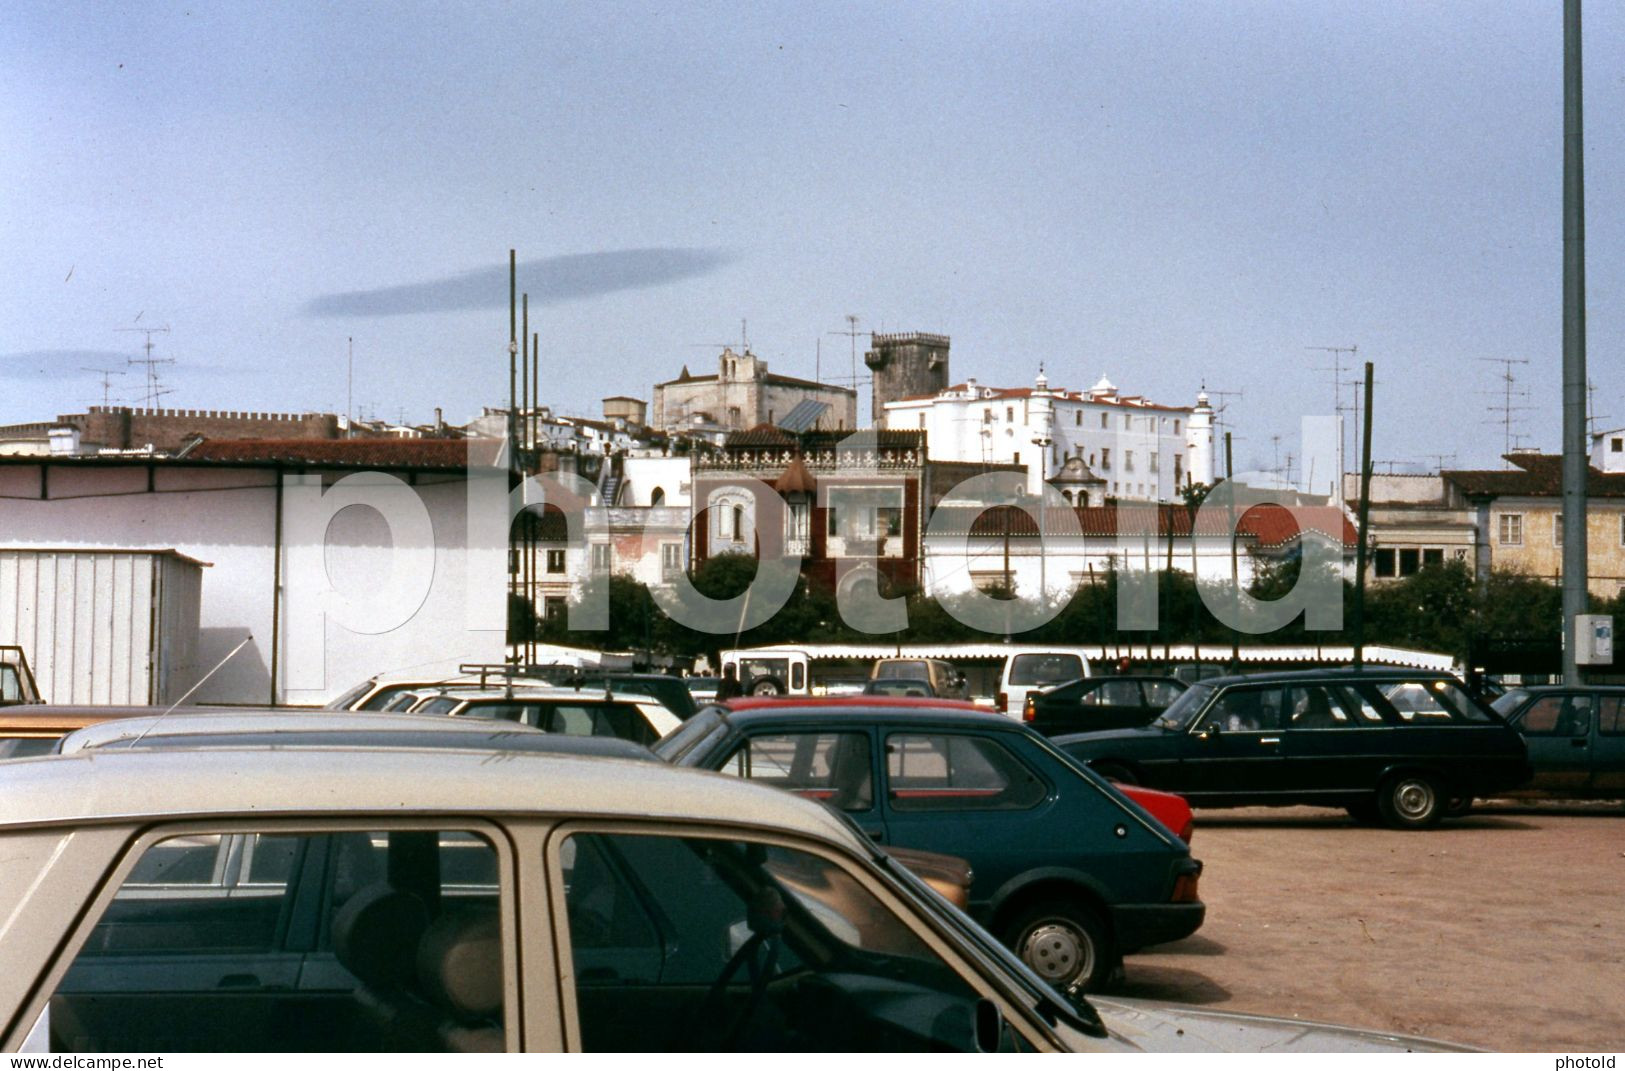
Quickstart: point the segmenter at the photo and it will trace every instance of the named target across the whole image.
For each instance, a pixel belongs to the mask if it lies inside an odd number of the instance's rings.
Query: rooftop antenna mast
[[[1514,413],[1527,410],[1531,407],[1520,403],[1529,400],[1528,389],[1517,389],[1513,365],[1529,365],[1529,359],[1499,358],[1477,358],[1482,362],[1502,365],[1502,369],[1496,378],[1502,381],[1502,386],[1497,393],[1501,396],[1499,402],[1492,402],[1489,408],[1492,417],[1498,408],[1500,415],[1498,421],[1502,426],[1504,439],[1503,455],[1513,453],[1521,436],[1515,430],[1516,419]],[[1503,465],[1511,465],[1503,459]]]
[[[856,339],[863,333],[858,328],[860,318],[852,313],[845,316],[848,326],[846,331],[830,331],[825,333],[831,335],[839,335],[849,337],[851,349],[851,374],[848,381],[855,392],[861,383],[869,381],[869,377],[860,378],[857,372]]]
[[[1344,369],[1343,358],[1346,353],[1351,358],[1358,356],[1358,346],[1307,346],[1307,350],[1330,353],[1333,363],[1329,368],[1324,366],[1314,370],[1332,372],[1334,385],[1334,414],[1340,418],[1345,411],[1342,399],[1342,388],[1344,384],[1342,377]],[[1338,446],[1338,478],[1340,481],[1345,468],[1345,434],[1340,427]]]
[[[1610,420],[1611,416],[1605,415],[1599,416],[1596,411],[1596,400],[1597,386],[1594,381],[1588,379],[1587,386],[1587,403],[1588,413],[1587,418],[1588,438],[1596,435],[1599,422]]]
[[[95,373],[100,377],[103,393],[103,399],[102,403],[104,410],[110,407],[110,381],[112,376],[128,374],[126,371],[116,371],[96,368],[82,367],[79,370]]]
[[[127,365],[140,365],[145,367],[145,385],[143,393],[143,405],[148,408],[155,407],[159,398],[172,391],[161,387],[158,372],[159,365],[176,363],[173,358],[154,358],[152,354],[155,345],[152,336],[158,333],[170,333],[170,328],[166,325],[157,327],[131,327],[114,329],[120,332],[141,332],[146,337],[143,345],[144,353],[143,358],[127,358]]]

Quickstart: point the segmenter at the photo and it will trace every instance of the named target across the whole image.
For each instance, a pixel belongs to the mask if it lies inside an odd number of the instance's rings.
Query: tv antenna
[[[173,358],[154,358],[152,354],[155,345],[152,336],[159,333],[170,333],[170,328],[166,325],[155,327],[130,327],[114,329],[120,332],[141,332],[146,337],[143,346],[144,356],[140,358],[127,358],[127,364],[145,366],[145,385],[143,393],[143,405],[148,408],[155,408],[159,397],[172,392],[161,387],[157,366],[176,363]]]
[[[1611,420],[1610,416],[1597,416],[1595,403],[1597,388],[1596,383],[1588,378],[1587,385],[1587,421],[1588,437],[1596,436],[1597,432],[1597,426],[1600,421]]]
[[[859,316],[852,314],[848,314],[844,317],[849,327],[844,331],[827,331],[826,335],[839,335],[849,337],[851,346],[851,374],[849,380],[852,389],[856,391],[861,383],[870,382],[872,377],[859,377],[857,371],[856,340],[863,332],[858,330]]]
[[[80,370],[95,373],[100,379],[103,391],[103,399],[102,404],[104,409],[109,408],[110,404],[110,384],[112,376],[128,374],[126,371],[117,371],[97,368],[81,367]]]
[[[1307,346],[1306,350],[1330,353],[1333,364],[1329,367],[1322,366],[1313,370],[1332,373],[1334,386],[1334,415],[1341,417],[1346,410],[1343,401],[1342,389],[1345,384],[1343,379],[1344,367],[1344,354],[1352,359],[1357,357],[1358,345],[1349,346]],[[1339,427],[1338,456],[1339,480],[1346,467],[1345,460],[1347,456],[1345,452],[1346,432]],[[1358,405],[1359,391],[1355,390],[1354,397]],[[1358,413],[1356,413],[1354,423],[1358,424]]]
[[[1503,368],[1496,378],[1502,381],[1499,404],[1491,402],[1489,410],[1493,418],[1497,408],[1500,413],[1498,420],[1490,420],[1502,424],[1504,438],[1503,455],[1503,465],[1510,467],[1510,462],[1505,461],[1504,455],[1514,452],[1522,436],[1515,431],[1516,420],[1514,413],[1525,411],[1532,407],[1522,403],[1530,399],[1527,388],[1520,389],[1516,387],[1516,379],[1513,369],[1513,365],[1529,365],[1529,359],[1499,358],[1476,358],[1481,362],[1499,364]]]

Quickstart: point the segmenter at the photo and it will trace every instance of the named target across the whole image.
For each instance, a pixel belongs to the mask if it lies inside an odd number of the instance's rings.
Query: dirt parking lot
[[[1408,833],[1356,826],[1340,812],[1314,808],[1199,810],[1193,849],[1206,865],[1201,887],[1209,912],[1204,927],[1192,938],[1130,957],[1121,994],[1410,1033],[1501,1051],[1619,1051],[1625,1044],[1625,813],[1620,804],[1529,804],[1495,801],[1433,831]]]

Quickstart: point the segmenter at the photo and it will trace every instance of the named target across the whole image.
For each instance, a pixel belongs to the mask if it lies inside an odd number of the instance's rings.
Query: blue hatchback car
[[[713,769],[785,788],[842,810],[879,843],[960,856],[973,866],[970,913],[1013,948],[1041,977],[1063,989],[1096,990],[1116,972],[1124,953],[1188,936],[1201,926],[1206,912],[1197,891],[1201,865],[1177,836],[1105,780],[1016,720],[935,701],[888,701],[866,695],[828,699],[744,700],[704,710],[655,744],[655,752],[674,764]]]

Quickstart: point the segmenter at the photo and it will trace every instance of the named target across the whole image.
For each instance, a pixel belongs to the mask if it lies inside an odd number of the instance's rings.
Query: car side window
[[[641,834],[580,833],[569,836],[559,848],[580,1047],[588,1051],[624,1050],[629,1044],[670,1051],[882,1051],[973,1048],[977,993],[904,922],[839,865],[803,850],[745,841]],[[1008,1027],[1001,1049],[1018,1044]]]
[[[1355,728],[1382,724],[1381,716],[1373,710],[1358,704],[1342,689],[1334,685],[1311,685],[1288,688],[1286,694],[1287,728],[1297,730],[1338,729]]]
[[[1407,681],[1383,684],[1379,687],[1385,699],[1395,711],[1401,724],[1424,725],[1458,722],[1489,723],[1494,719],[1480,708],[1466,692],[1452,681],[1437,679],[1422,681]]]
[[[888,798],[895,811],[1023,810],[1036,806],[1048,796],[1048,786],[1012,753],[996,741],[966,735],[893,733],[887,736]]]
[[[1083,701],[1084,706],[1139,707],[1143,702],[1139,682],[1131,680],[1116,680],[1108,678],[1100,682],[1099,686],[1084,694]]]
[[[29,757],[52,754],[61,738],[56,737],[24,737],[20,738],[0,739],[0,759]]]
[[[329,833],[188,833],[147,844],[91,930],[49,1003],[48,1018],[52,1051],[460,1051],[504,1048],[504,944],[500,937],[498,860],[492,843],[472,831],[399,829]]]
[[[644,744],[653,743],[656,736],[639,710],[629,704],[615,703],[581,704],[566,703],[530,704],[521,720],[548,732],[577,736],[602,736],[617,737]]]
[[[722,771],[797,793],[805,797],[826,802],[844,811],[870,811],[874,802],[870,739],[867,733],[831,732],[827,733],[792,733],[754,736],[744,743],[725,761]]]
[[[1526,735],[1567,737],[1588,735],[1590,729],[1592,713],[1592,698],[1589,694],[1564,693],[1541,696],[1529,707],[1524,716],[1521,728]]]
[[[1227,690],[1203,714],[1198,727],[1199,731],[1211,731],[1216,729],[1223,732],[1276,731],[1281,727],[1281,689],[1277,687],[1252,688],[1240,687]]]
[[[1167,682],[1159,681],[1144,681],[1143,685],[1145,690],[1147,701],[1150,705],[1160,707],[1167,707],[1185,690],[1178,684],[1171,681]]]
[[[1604,735],[1625,735],[1625,697],[1614,695],[1605,695],[1600,697],[1598,712],[1599,732]]]

